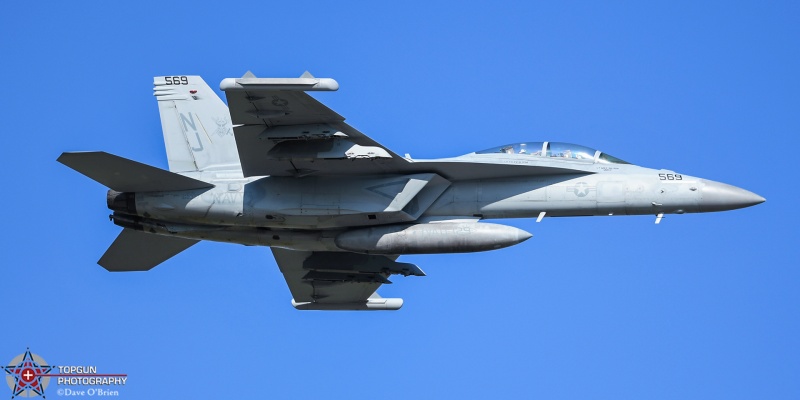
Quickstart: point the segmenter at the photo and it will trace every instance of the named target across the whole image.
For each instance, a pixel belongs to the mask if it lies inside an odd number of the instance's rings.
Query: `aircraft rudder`
[[[215,168],[239,168],[239,161],[228,108],[218,95],[200,76],[190,75],[170,75],[154,77],[154,96],[157,98],[170,171],[177,172],[200,171]]]

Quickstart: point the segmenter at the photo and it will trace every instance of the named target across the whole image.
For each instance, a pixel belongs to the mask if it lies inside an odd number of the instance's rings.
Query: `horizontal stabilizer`
[[[167,171],[154,167],[104,152],[64,152],[57,160],[63,164],[79,172],[111,189],[120,192],[171,191],[210,188],[212,184]]]
[[[197,240],[157,235],[129,229],[124,229],[97,263],[111,272],[134,271],[144,271],[149,270],[195,244],[199,241]]]

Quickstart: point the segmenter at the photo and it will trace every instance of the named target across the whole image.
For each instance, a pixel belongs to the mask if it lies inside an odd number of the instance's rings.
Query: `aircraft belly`
[[[470,216],[479,215],[485,218],[513,218],[536,217],[544,210],[549,216],[594,215],[596,211],[596,194],[595,186],[589,177],[582,175],[560,175],[558,176],[543,176],[496,180],[487,180],[460,182],[454,183],[424,215],[431,216],[450,216],[455,215]]]
[[[653,203],[655,199],[656,189],[653,185],[653,183],[644,179],[643,179],[630,183],[626,191],[625,202],[625,208],[628,215],[635,215],[652,214],[656,213]]]
[[[672,213],[676,213],[680,214],[685,213],[698,212],[700,196],[698,189],[698,182],[686,181],[688,182],[659,182],[654,191],[655,204],[654,208],[659,212]]]
[[[204,223],[234,224],[240,221],[243,214],[243,196],[241,191],[230,190],[226,187],[217,187],[207,190],[203,189],[167,192],[148,192],[136,194],[136,209],[139,215],[149,218],[162,220],[189,221]]]
[[[617,175],[608,174],[543,176],[497,180],[480,180],[451,183],[434,174],[366,177],[361,179],[326,177],[309,177],[303,178],[269,177],[246,183],[230,182],[216,182],[214,188],[136,194],[136,211],[143,217],[176,222],[291,229],[330,229],[415,222],[421,216],[479,216],[485,218],[536,218],[543,211],[548,216],[620,215],[696,212],[698,208],[697,182],[690,178],[683,181],[658,181],[658,175]]]
[[[628,215],[640,215],[664,213],[676,213],[697,212],[699,196],[698,191],[699,183],[696,178],[685,176],[679,181],[661,180],[656,177],[660,174],[633,177],[628,183],[625,198],[625,207]]]
[[[244,184],[216,182],[215,188],[184,191],[136,194],[136,209],[139,215],[169,221],[242,226],[312,229],[327,229],[340,227],[377,225],[415,221],[446,190],[450,183],[437,175],[431,173],[393,176],[378,176],[359,179],[327,177],[288,178],[284,177],[267,177]]]
[[[205,240],[229,243],[235,243],[250,246],[266,246],[315,251],[341,251],[334,243],[334,239],[341,231],[288,230],[237,226],[226,226],[172,222],[115,214],[111,217],[115,224],[136,231],[141,231],[150,234],[188,239]]]
[[[627,214],[626,207],[626,202],[627,182],[623,181],[606,181],[604,182],[599,182],[597,186],[597,211],[598,215],[623,215]]]
[[[473,216],[479,212],[478,198],[480,189],[479,181],[465,181],[451,184],[442,194],[438,196],[431,206],[426,209],[422,215],[427,216]]]

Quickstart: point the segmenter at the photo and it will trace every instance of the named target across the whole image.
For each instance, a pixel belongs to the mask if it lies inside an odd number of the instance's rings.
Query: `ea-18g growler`
[[[738,187],[678,173],[641,167],[589,147],[559,142],[528,142],[511,144],[451,158],[420,160],[394,153],[344,122],[344,118],[305,93],[338,90],[337,81],[316,78],[307,73],[299,78],[257,78],[249,72],[241,78],[225,78],[219,86],[228,99],[228,107],[199,76],[162,76],[154,78],[154,94],[158,102],[169,167],[167,171],[103,152],[65,152],[57,160],[109,188],[107,199],[112,221],[124,229],[97,263],[111,271],[141,271],[150,269],[202,240],[270,247],[291,291],[293,307],[305,310],[397,310],[404,300],[380,297],[376,291],[392,274],[425,276],[417,265],[395,261],[400,255],[486,251],[516,245],[532,235],[515,227],[483,222],[488,219],[616,215],[655,215],[657,224],[664,215],[731,210],[762,203],[764,198]]]

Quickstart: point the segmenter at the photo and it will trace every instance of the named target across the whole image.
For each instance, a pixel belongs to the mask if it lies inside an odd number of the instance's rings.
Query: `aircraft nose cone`
[[[702,188],[700,206],[702,212],[732,210],[756,205],[765,202],[764,198],[752,192],[730,185],[714,181],[704,180],[705,186]]]

